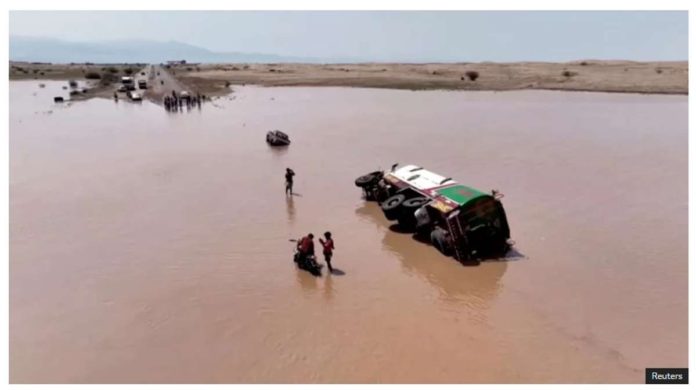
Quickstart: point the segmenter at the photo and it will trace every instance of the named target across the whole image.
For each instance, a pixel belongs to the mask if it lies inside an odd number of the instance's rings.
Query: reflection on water
[[[304,270],[298,268],[296,273],[298,282],[302,288],[306,293],[310,293],[316,291],[318,288],[319,282],[317,277]]]
[[[330,302],[333,298],[334,294],[333,277],[329,271],[325,272],[324,287],[324,296],[325,300]]]
[[[507,261],[490,260],[473,269],[464,266],[451,257],[442,256],[433,246],[414,239],[411,234],[400,234],[387,229],[391,224],[383,215],[376,202],[367,202],[356,210],[356,214],[373,222],[384,228],[384,235],[382,241],[385,248],[396,255],[404,269],[417,275],[426,280],[439,290],[443,299],[448,300],[466,302],[475,302],[483,311],[488,305],[488,301],[494,298],[502,285],[501,280],[507,268]]]
[[[288,217],[288,221],[292,224],[294,222],[295,218],[295,212],[294,197],[295,196],[291,195],[290,196],[286,196],[286,208]]]

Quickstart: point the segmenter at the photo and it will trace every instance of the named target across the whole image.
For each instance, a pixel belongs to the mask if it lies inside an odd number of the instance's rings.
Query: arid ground
[[[423,90],[487,90],[496,91],[530,89],[663,94],[688,94],[688,62],[646,62],[585,60],[566,63],[544,63],[540,62],[508,63],[397,64],[246,64],[190,64],[167,67],[153,66],[158,70],[167,71],[181,83],[182,88],[212,96],[228,94],[230,85],[250,84],[268,86],[336,86]],[[137,74],[145,65],[109,65],[10,63],[10,79],[57,79],[82,78],[89,73],[123,75],[126,68]],[[86,96],[108,96],[116,87],[107,83],[108,87],[97,88]]]

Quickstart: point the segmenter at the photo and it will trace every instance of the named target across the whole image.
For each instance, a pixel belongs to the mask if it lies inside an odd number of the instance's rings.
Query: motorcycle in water
[[[321,276],[321,270],[323,266],[316,261],[316,257],[313,255],[301,256],[299,251],[295,250],[293,260],[299,268],[309,272],[315,276]]]

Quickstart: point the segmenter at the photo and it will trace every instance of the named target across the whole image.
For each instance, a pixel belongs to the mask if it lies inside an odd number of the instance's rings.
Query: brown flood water
[[[170,114],[156,105],[94,100],[63,107],[52,104],[52,97],[63,83],[51,83],[41,90],[36,82],[10,82],[10,382],[170,383],[421,382],[473,383],[614,382],[643,383],[645,367],[687,367],[687,97],[530,91],[512,92],[425,92],[330,88],[237,88],[235,94],[188,113]],[[501,189],[519,256],[466,268],[406,235],[390,230],[377,205],[363,201],[354,177],[395,162],[418,164],[484,190]],[[331,230],[337,243],[334,264],[343,274],[315,278],[293,267],[290,238]],[[264,143],[266,130],[286,130],[294,142],[287,150],[273,150]],[[284,168],[296,170],[295,198],[284,197]]]

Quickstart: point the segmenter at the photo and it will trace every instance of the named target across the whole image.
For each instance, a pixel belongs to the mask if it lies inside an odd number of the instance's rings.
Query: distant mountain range
[[[295,57],[267,54],[235,52],[217,52],[189,44],[173,41],[164,42],[144,40],[128,40],[93,42],[74,42],[48,38],[17,36],[10,36],[9,45],[9,57],[11,61],[67,63],[73,62],[78,63],[86,62],[101,63],[159,63],[171,60],[185,60],[189,62],[213,63],[218,62],[253,63],[272,63],[276,62],[313,63],[346,62],[357,62],[353,59],[331,59]]]

